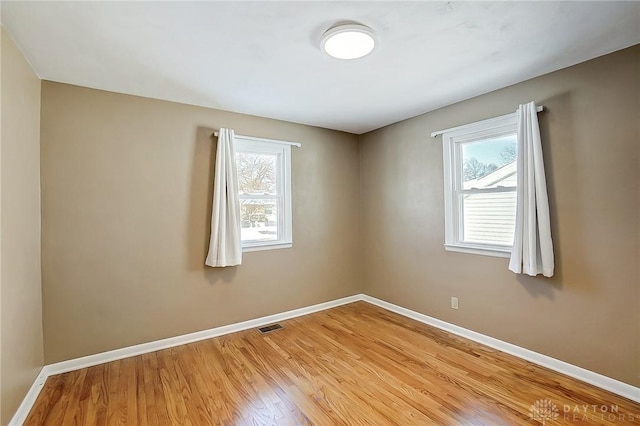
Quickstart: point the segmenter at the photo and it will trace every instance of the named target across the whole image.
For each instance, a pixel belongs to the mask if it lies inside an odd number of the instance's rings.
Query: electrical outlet
[[[458,298],[456,297],[451,297],[451,308],[454,309],[458,309]]]

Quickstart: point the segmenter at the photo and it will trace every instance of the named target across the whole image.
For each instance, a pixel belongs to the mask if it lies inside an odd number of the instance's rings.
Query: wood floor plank
[[[363,302],[358,302],[282,322],[284,328],[265,335],[249,330],[50,377],[27,418],[26,425],[257,425],[526,425],[535,424],[640,425],[640,404],[520,359]]]

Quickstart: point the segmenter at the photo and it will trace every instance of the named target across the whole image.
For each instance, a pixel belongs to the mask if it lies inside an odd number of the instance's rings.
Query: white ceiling
[[[279,2],[10,2],[2,1],[2,23],[42,79],[304,123],[358,134],[639,43],[640,39],[640,2]],[[322,33],[335,23],[347,20],[358,21],[376,30],[380,46],[372,54],[359,60],[342,61],[326,56],[318,47]]]

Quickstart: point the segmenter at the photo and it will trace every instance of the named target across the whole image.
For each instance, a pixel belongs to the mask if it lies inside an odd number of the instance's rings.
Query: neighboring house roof
[[[465,188],[494,188],[502,186],[516,186],[516,161],[513,161],[478,179],[465,182]]]

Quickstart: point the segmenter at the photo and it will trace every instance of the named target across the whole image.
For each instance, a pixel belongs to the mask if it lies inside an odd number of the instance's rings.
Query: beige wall
[[[43,364],[42,315],[40,255],[40,104],[41,84],[39,78],[2,28],[1,39],[1,222],[0,228],[1,238],[0,256],[1,268],[0,279],[1,309],[1,377],[0,381],[1,405],[1,424],[7,424],[29,389]]]
[[[362,268],[365,293],[603,374],[636,386],[640,384],[640,155],[640,45],[460,103],[377,130],[361,137],[361,176]],[[547,107],[539,116],[548,178],[553,238],[556,255],[556,275],[551,279],[517,276],[507,270],[508,260],[444,251],[442,139],[428,136],[434,131],[507,113],[531,99]],[[461,309],[451,310],[450,296],[458,296]]]
[[[358,141],[355,135],[261,118],[43,81],[41,142],[42,146],[43,278],[45,360],[49,363],[263,316],[355,294],[359,291],[358,262]],[[220,269],[204,267],[209,234],[215,144],[209,136],[217,127],[232,127],[239,134],[302,142],[303,147],[292,149],[294,248],[245,253],[243,266]]]

